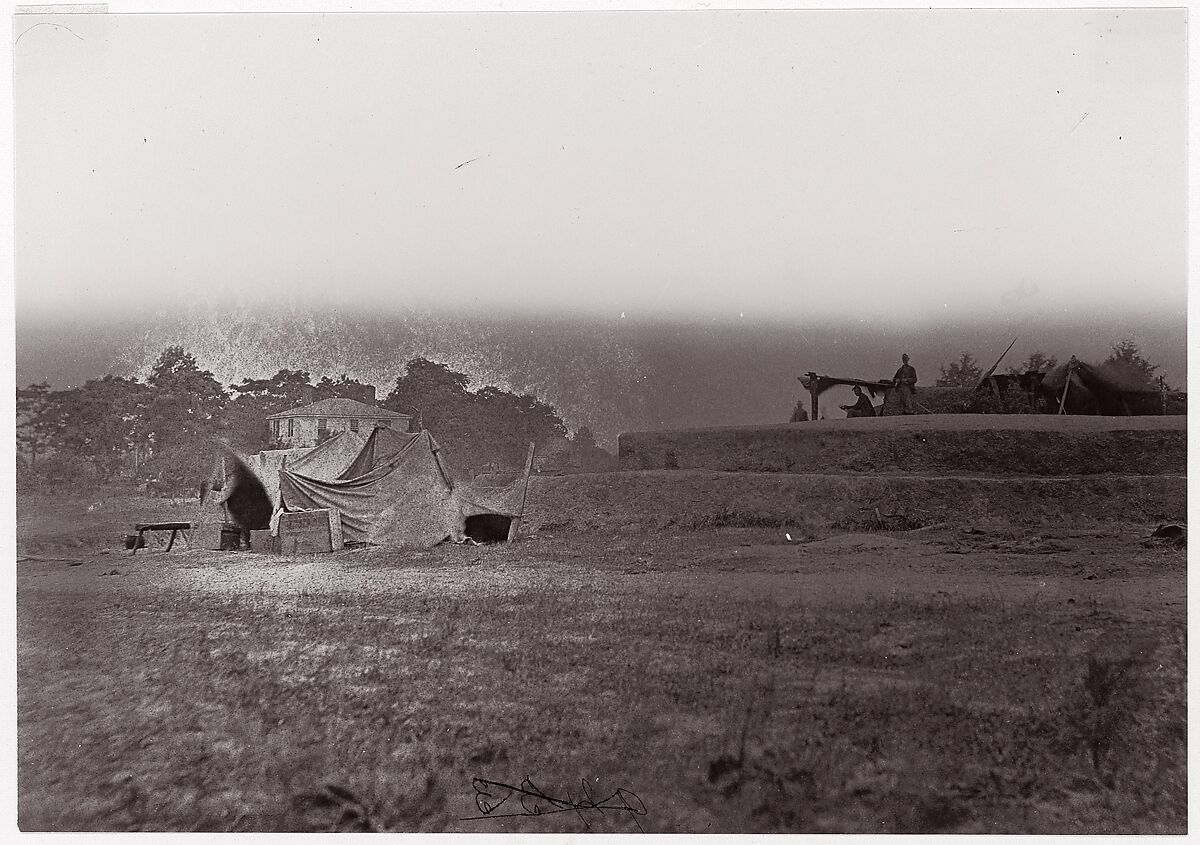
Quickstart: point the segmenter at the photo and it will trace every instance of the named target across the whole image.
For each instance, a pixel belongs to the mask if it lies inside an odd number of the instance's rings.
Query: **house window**
[[[277,440],[280,435],[280,425],[281,421],[277,419],[273,421],[273,426],[274,436]]]
[[[328,418],[318,418],[318,434],[326,433],[328,429]]]
[[[359,431],[359,419],[351,419],[349,422],[349,427],[350,431],[355,432]]]
[[[288,418],[288,437],[290,438],[294,436],[294,426],[295,418]]]

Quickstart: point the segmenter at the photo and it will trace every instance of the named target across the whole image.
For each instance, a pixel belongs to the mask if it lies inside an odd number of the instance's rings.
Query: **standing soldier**
[[[917,376],[915,368],[910,365],[908,354],[902,354],[902,366],[896,371],[893,381],[893,385],[897,389],[900,400],[902,414],[913,414],[913,397]]]

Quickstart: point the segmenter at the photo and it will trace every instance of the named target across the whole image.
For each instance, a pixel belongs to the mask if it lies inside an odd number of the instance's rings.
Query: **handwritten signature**
[[[528,778],[524,779],[518,787],[481,778],[474,778],[471,783],[475,791],[475,804],[481,815],[465,817],[459,820],[492,819],[525,816],[536,816],[575,811],[586,827],[591,826],[584,812],[602,813],[609,811],[629,814],[640,831],[644,832],[637,817],[646,815],[647,811],[641,799],[632,791],[619,788],[606,798],[598,801],[593,798],[588,780],[582,779],[582,795],[576,800],[568,789],[565,798],[557,798],[547,795]],[[507,803],[515,796],[519,797],[511,804]]]

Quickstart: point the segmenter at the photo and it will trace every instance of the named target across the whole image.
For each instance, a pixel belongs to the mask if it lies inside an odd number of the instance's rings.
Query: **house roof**
[[[412,419],[409,415],[402,414],[389,410],[373,406],[349,398],[332,398],[319,401],[309,405],[291,409],[268,416],[267,420],[300,417],[330,417],[380,419]]]

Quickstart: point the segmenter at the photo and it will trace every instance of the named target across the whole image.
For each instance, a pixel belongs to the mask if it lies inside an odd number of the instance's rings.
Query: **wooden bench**
[[[138,540],[134,546],[133,551],[134,555],[139,547],[144,547],[143,534],[148,531],[171,531],[171,535],[165,551],[171,550],[179,532],[191,530],[193,526],[191,522],[163,522],[161,523],[152,523],[136,524],[134,527],[137,532]]]

